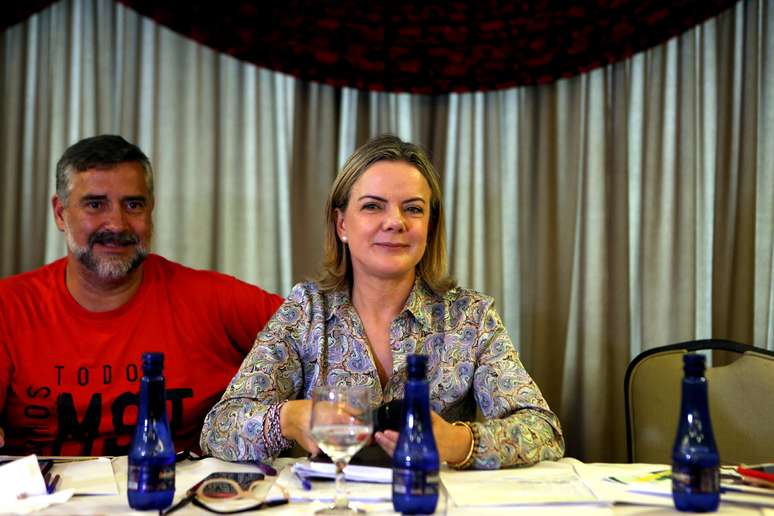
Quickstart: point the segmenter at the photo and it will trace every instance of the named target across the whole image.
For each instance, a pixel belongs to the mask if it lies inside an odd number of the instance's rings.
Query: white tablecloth
[[[487,507],[484,499],[475,506],[458,506],[445,489],[440,498],[436,514],[460,515],[465,514],[485,515],[490,514],[528,514],[549,515],[553,514],[592,515],[614,514],[641,515],[682,514],[672,507],[671,499],[642,494],[640,501],[646,505],[611,503],[620,493],[620,488],[612,483],[603,479],[612,475],[638,474],[644,471],[653,471],[661,466],[655,465],[629,464],[585,464],[573,459],[563,459],[552,467],[563,468],[577,473],[581,479],[602,501],[590,505],[513,506]],[[140,515],[153,513],[132,511],[128,505],[126,495],[126,457],[116,457],[112,462],[115,480],[120,494],[107,496],[75,496],[66,503],[48,507],[41,514],[131,514]],[[199,461],[184,461],[178,464],[176,470],[176,501],[194,484],[211,472],[222,471],[259,471],[255,465],[232,464],[214,459],[206,459]],[[300,485],[289,472],[289,467],[295,459],[278,459],[274,466],[282,473],[277,477],[266,477],[266,490],[271,489],[274,482],[279,482],[293,494],[299,494]],[[287,514],[310,514],[328,502],[295,502],[289,504],[260,511],[260,514],[274,515]],[[717,514],[756,514],[766,516],[774,516],[774,510],[723,502]],[[393,514],[391,502],[363,502],[358,504],[372,514]],[[495,484],[497,489],[507,489],[509,484],[507,480],[520,471],[511,469],[496,473],[503,478]],[[213,514],[190,504],[174,514]],[[448,481],[454,480],[458,489],[467,472],[454,472],[455,477],[447,477]],[[350,483],[350,491],[355,493],[362,488],[360,484]],[[322,495],[330,492],[331,486],[317,491]],[[476,476],[470,475],[471,487],[475,489]],[[314,496],[315,489],[304,494]],[[631,500],[637,502],[636,494]]]

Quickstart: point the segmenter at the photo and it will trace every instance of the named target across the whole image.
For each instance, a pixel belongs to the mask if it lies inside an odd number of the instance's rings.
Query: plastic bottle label
[[[673,465],[672,476],[673,491],[688,493],[719,493],[720,483],[719,467],[701,467],[686,465]]]
[[[131,464],[128,469],[128,479],[127,486],[129,490],[145,492],[168,491],[174,491],[175,487],[175,465],[137,465]]]
[[[423,496],[434,496],[438,494],[439,488],[439,476],[438,471],[429,472],[414,470],[397,468],[393,470],[393,492],[400,495]]]

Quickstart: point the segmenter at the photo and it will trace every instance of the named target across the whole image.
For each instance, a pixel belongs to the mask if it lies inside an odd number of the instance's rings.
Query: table
[[[458,506],[452,496],[444,489],[439,501],[437,514],[462,515],[467,514],[486,515],[515,514],[513,513],[548,515],[556,514],[589,515],[649,515],[686,514],[676,511],[671,505],[671,500],[648,495],[641,495],[641,501],[663,505],[627,505],[604,503],[577,505],[482,507]],[[126,457],[117,457],[112,460],[113,474],[119,491],[119,495],[99,496],[75,496],[66,503],[49,507],[40,514],[153,514],[149,512],[132,511],[128,505],[126,495]],[[619,488],[612,483],[601,479],[612,475],[639,474],[645,471],[653,471],[664,466],[636,464],[585,464],[574,459],[566,458],[556,463],[540,463],[558,470],[575,471],[583,482],[599,496],[613,498],[613,491]],[[185,461],[178,463],[176,471],[176,501],[187,489],[209,473],[215,471],[259,471],[255,465],[235,464],[209,458],[199,461]],[[509,479],[527,472],[532,468],[519,468],[488,472],[453,472],[449,470],[442,471],[442,480],[458,487],[470,483],[473,490],[480,479],[498,479],[493,482],[487,480],[490,491],[505,490],[511,484]],[[277,477],[266,477],[266,489],[270,489],[275,481],[287,486],[293,496],[300,492],[300,486],[295,485],[289,467],[296,459],[280,458],[273,465],[282,473]],[[293,502],[289,504],[260,511],[266,515],[310,514],[328,502]],[[766,508],[733,504],[722,501],[718,514],[722,515],[729,514],[774,516],[774,508]],[[371,514],[394,514],[390,502],[360,503]],[[213,514],[190,505],[174,514]],[[356,494],[363,484],[350,484],[351,492]],[[637,495],[633,495],[632,500],[636,501]],[[315,493],[315,489],[306,493]]]

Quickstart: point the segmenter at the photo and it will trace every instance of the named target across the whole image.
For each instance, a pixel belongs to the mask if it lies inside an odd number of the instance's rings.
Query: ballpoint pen
[[[53,466],[53,461],[49,460],[43,460],[45,461],[41,461],[41,468],[40,466],[41,474],[45,477],[49,472]]]
[[[51,481],[47,486],[47,493],[50,494],[54,493],[59,482],[61,478],[59,474],[56,474]]]
[[[298,479],[302,486],[303,490],[308,491],[312,489],[312,486],[311,481],[296,469],[294,469],[293,472],[295,477]]]
[[[238,461],[238,463],[243,464],[255,465],[263,473],[268,476],[277,476],[277,470],[271,466],[260,461],[254,460],[248,460],[244,461]]]

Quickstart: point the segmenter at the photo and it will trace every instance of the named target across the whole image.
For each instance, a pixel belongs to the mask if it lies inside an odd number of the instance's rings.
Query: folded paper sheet
[[[383,483],[390,484],[392,481],[392,472],[391,468],[368,466],[349,465],[344,470],[345,478],[349,481],[360,482]],[[335,479],[335,464],[304,460],[294,464],[294,471],[308,478],[320,478]]]
[[[72,490],[63,489],[51,495],[47,494],[46,486],[35,455],[29,455],[0,466],[0,506],[3,512],[23,514],[43,509],[52,504],[66,502],[73,494]]]
[[[571,462],[542,462],[530,467],[488,471],[462,471],[444,470],[441,474],[442,481],[455,505],[459,507],[480,507],[573,504],[585,505],[606,504],[597,498],[576,473]]]
[[[72,489],[76,495],[118,495],[119,491],[116,483],[111,460],[105,457],[98,457],[87,460],[56,461],[52,470],[60,475],[62,480],[59,486],[60,490]]]
[[[284,468],[280,474],[278,482],[288,489],[292,501],[312,501],[329,502],[335,499],[335,482],[330,480],[336,475],[332,464],[318,463],[310,463],[306,461],[302,461],[291,466]],[[352,477],[346,475],[350,500],[354,502],[371,503],[391,503],[391,477],[392,473],[390,469],[361,466],[361,468],[367,468],[366,472],[360,471]],[[297,475],[302,475],[309,479],[312,485],[310,490],[304,489],[299,480]]]

